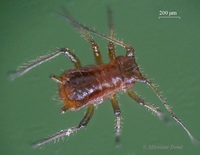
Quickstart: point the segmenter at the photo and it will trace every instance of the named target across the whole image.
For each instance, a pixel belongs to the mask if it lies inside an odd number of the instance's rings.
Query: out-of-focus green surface
[[[113,132],[114,124],[114,118],[112,109],[109,101],[106,101],[97,108],[93,117],[87,128],[68,138],[55,144],[51,143],[40,149],[33,150],[30,146],[30,144],[44,137],[52,134],[62,129],[76,125],[81,119],[85,109],[75,112],[69,112],[64,115],[60,115],[58,111],[62,104],[59,100],[57,92],[57,84],[48,77],[51,74],[61,75],[62,71],[73,67],[69,60],[62,55],[53,60],[44,64],[28,73],[22,77],[13,81],[9,81],[7,77],[8,72],[14,70],[20,65],[41,55],[52,52],[58,47],[68,47],[73,50],[82,61],[84,65],[89,65],[94,63],[93,55],[89,47],[89,43],[82,38],[66,21],[59,17],[56,12],[62,11],[66,7],[77,20],[103,33],[108,33],[107,22],[106,9],[108,5],[112,8],[114,18],[116,37],[124,40],[124,42],[131,43],[136,50],[137,61],[143,72],[153,79],[156,84],[159,84],[159,89],[163,92],[174,111],[183,121],[196,138],[200,140],[199,112],[200,112],[199,94],[200,90],[199,82],[200,76],[200,17],[200,2],[197,0],[158,1],[154,0],[145,1],[135,0],[124,0],[126,1],[114,0],[110,1],[104,0],[100,1],[94,0],[83,1],[73,0],[41,1],[22,0],[18,1],[0,1],[0,123],[0,154],[5,155],[62,155],[66,154],[87,155],[105,155],[109,154],[124,155],[133,155],[144,154],[149,155],[166,154],[177,155],[200,154],[199,145],[193,145],[186,134],[181,127],[172,120],[172,125],[168,126],[161,122],[149,112],[136,104],[124,94],[120,93],[118,95],[121,107],[123,120],[122,137],[122,148],[115,148]],[[135,90],[148,101],[158,106],[166,112],[160,102],[149,88],[143,84],[137,84],[133,89]],[[181,19],[158,19],[160,9],[162,11],[173,11],[177,12]],[[107,49],[107,41],[97,37],[94,37],[100,46],[105,62],[108,62]],[[122,55],[126,53],[121,47],[117,47],[117,55]],[[152,149],[159,146],[163,148]]]

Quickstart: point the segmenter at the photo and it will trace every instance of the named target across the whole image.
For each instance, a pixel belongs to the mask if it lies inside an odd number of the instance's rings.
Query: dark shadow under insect
[[[60,111],[62,113],[68,110],[74,111],[87,106],[87,110],[83,118],[78,125],[61,131],[34,144],[33,147],[38,147],[50,142],[66,136],[68,136],[86,126],[93,115],[95,106],[101,103],[108,98],[110,99],[113,109],[115,117],[115,130],[116,142],[119,142],[119,139],[121,131],[121,111],[117,100],[116,93],[120,91],[124,91],[134,100],[140,105],[146,108],[156,114],[160,120],[167,122],[167,119],[163,113],[157,108],[143,100],[139,95],[130,89],[134,86],[135,82],[145,83],[153,90],[164,106],[174,120],[185,130],[192,142],[195,142],[195,139],[183,123],[174,113],[168,104],[162,96],[154,84],[151,82],[149,78],[141,73],[135,60],[134,51],[132,46],[114,38],[114,30],[111,10],[108,9],[108,24],[110,32],[109,36],[107,36],[79,23],[68,14],[61,15],[79,31],[90,44],[95,58],[96,64],[95,66],[86,67],[82,67],[81,63],[77,56],[68,48],[62,48],[50,54],[42,56],[19,68],[16,72],[11,75],[11,78],[14,79],[21,76],[30,70],[55,57],[62,54],[69,58],[74,65],[76,69],[71,69],[64,72],[61,76],[51,75],[51,79],[57,82],[59,86],[59,91],[60,97],[64,104]],[[111,62],[104,64],[102,61],[102,57],[98,45],[90,35],[90,33],[94,34],[109,41],[108,44],[108,54]],[[114,44],[121,46],[126,50],[126,56],[115,56],[115,49]]]

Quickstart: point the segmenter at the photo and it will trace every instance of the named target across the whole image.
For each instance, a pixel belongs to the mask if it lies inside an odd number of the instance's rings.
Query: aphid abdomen
[[[64,73],[61,77],[62,84],[61,82],[60,87],[60,96],[63,101],[65,104],[65,109],[61,109],[64,110],[77,110],[82,107],[90,103],[93,104],[99,104],[109,96],[114,93],[120,90],[123,84],[123,76],[122,76],[120,71],[119,64],[115,63],[104,64],[96,66],[85,67],[78,69],[69,70]]]
[[[88,104],[101,104],[104,100],[117,92],[133,86],[137,77],[139,73],[138,67],[135,63],[134,59],[130,57],[118,56],[120,57],[116,57],[115,61],[107,64],[103,64],[95,66],[84,67],[79,69],[75,69],[66,71],[61,77],[60,92],[60,96],[63,101],[66,105],[61,110],[77,110],[83,107]]]

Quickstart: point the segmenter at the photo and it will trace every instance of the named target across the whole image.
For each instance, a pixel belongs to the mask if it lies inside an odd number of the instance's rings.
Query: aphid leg
[[[189,137],[192,142],[193,143],[195,143],[193,144],[197,143],[197,141],[192,135],[185,125],[184,124],[175,114],[172,110],[169,105],[163,97],[155,85],[146,77],[143,76],[141,77],[136,81],[146,83],[155,93],[162,103],[166,109],[169,113],[172,118],[185,130]]]
[[[63,48],[60,50],[62,50],[64,55],[68,57],[74,65],[76,69],[77,68],[80,68],[81,67],[81,63],[77,56],[69,49],[67,48]]]
[[[81,67],[81,63],[77,56],[70,50],[68,48],[64,48],[60,50],[63,51],[63,54],[70,59],[73,64],[74,64],[75,68],[80,68]],[[53,74],[53,75],[50,76],[50,78],[58,83],[61,83],[62,84],[61,78]]]
[[[110,38],[114,38],[114,27],[113,23],[112,12],[109,6],[108,8],[108,20],[109,32]],[[109,41],[108,46],[109,57],[111,61],[114,61],[115,59],[115,49],[114,45],[112,41]]]
[[[109,57],[111,61],[114,61],[115,59],[115,48],[113,43],[109,41],[108,47]]]
[[[33,144],[33,148],[36,148],[46,144],[53,141],[60,140],[58,139],[62,138],[66,136],[69,136],[75,132],[81,129],[87,125],[92,116],[94,112],[94,105],[90,104],[87,109],[87,111],[83,118],[77,126],[73,127],[63,130],[62,130],[59,132],[53,135],[42,140],[35,144]]]
[[[115,94],[110,97],[110,98],[114,112],[115,118],[116,116],[115,123],[115,130],[116,144],[119,145],[120,143],[121,126],[121,114],[120,107],[119,107],[117,99],[116,94]]]
[[[97,65],[102,64],[102,57],[98,46],[94,40],[87,32],[82,29],[79,30],[82,35],[90,42],[92,50],[94,54],[95,60]]]
[[[10,79],[13,80],[21,76],[29,71],[34,68],[60,55],[61,54],[63,54],[70,58],[70,59],[74,64],[76,68],[80,68],[81,66],[81,64],[78,58],[67,48],[62,48],[52,53],[38,57],[38,58],[27,63],[19,67],[15,72],[10,74]]]
[[[141,98],[140,99],[139,95],[136,95],[138,94],[134,92],[130,89],[126,89],[127,94],[140,105],[143,106],[157,115],[159,119],[165,121],[167,123],[169,122],[168,118],[157,108],[150,104],[146,102]]]

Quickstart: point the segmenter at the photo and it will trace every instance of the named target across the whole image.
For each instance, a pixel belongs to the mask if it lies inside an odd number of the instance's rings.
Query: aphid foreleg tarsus
[[[146,77],[141,77],[141,80],[138,80],[138,82],[142,82],[147,84],[155,93],[162,103],[166,109],[169,113],[172,118],[185,130],[189,137],[192,142],[193,143],[197,143],[197,141],[192,135],[185,125],[184,124],[175,114],[172,110],[169,105],[163,97],[157,88],[151,81],[151,80]]]
[[[10,79],[13,80],[23,75],[32,69],[58,56],[61,54],[63,54],[67,56],[74,64],[76,68],[80,68],[81,66],[81,64],[78,58],[67,48],[62,48],[52,53],[38,57],[38,58],[27,63],[19,67],[15,72],[10,74]]]
[[[121,111],[119,106],[118,103],[117,99],[116,94],[115,94],[110,97],[110,98],[112,105],[115,117],[116,117],[115,120],[115,129],[116,143],[119,144],[120,142],[121,127]]]
[[[62,130],[59,132],[49,137],[45,138],[37,143],[32,145],[33,148],[36,148],[46,144],[53,141],[60,140],[58,139],[62,138],[66,136],[69,136],[75,132],[81,129],[87,125],[92,116],[94,112],[94,106],[95,105],[92,104],[88,105],[88,107],[86,113],[83,118],[77,126],[73,127],[63,130]]]
[[[126,89],[127,94],[140,105],[145,107],[146,108],[151,111],[158,116],[159,119],[165,121],[167,124],[169,120],[167,118],[159,109],[150,104],[146,102],[141,98],[140,98],[138,94],[134,92],[130,89]]]

